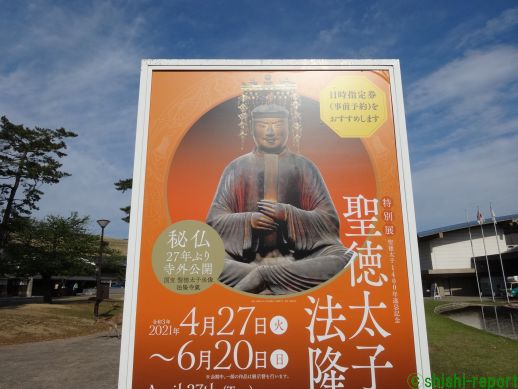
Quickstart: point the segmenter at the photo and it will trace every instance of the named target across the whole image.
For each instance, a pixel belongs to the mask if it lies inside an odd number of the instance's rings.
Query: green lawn
[[[432,372],[436,374],[451,374],[455,373],[468,375],[503,376],[518,374],[518,341],[512,340],[485,332],[454,321],[445,316],[434,313],[434,308],[444,302],[425,300],[425,307],[431,368]]]

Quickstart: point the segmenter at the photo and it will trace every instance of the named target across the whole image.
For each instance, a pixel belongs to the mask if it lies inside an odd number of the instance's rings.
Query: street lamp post
[[[101,273],[102,261],[104,242],[104,230],[106,226],[111,222],[105,219],[101,219],[96,221],[101,228],[101,236],[99,254],[98,260],[96,266],[96,299],[94,307],[94,315],[97,319],[99,315],[99,306],[103,298],[102,294],[101,283]]]

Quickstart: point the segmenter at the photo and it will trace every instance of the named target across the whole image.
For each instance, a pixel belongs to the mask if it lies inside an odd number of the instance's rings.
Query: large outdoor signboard
[[[429,366],[399,64],[397,60],[361,61],[282,60],[278,61],[181,60],[145,60],[142,65],[136,147],[119,388],[173,389],[352,388],[403,388],[415,374],[429,376]]]

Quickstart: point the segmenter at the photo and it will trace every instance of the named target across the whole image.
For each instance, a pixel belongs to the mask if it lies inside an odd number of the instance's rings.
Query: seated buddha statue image
[[[314,163],[301,155],[290,151],[287,145],[289,135],[290,111],[281,105],[273,104],[261,104],[250,110],[251,122],[251,131],[255,145],[252,151],[237,158],[228,164],[223,172],[206,220],[220,235],[225,246],[224,268],[219,281],[240,291],[258,294],[282,295],[303,291],[314,287],[328,280],[345,268],[352,256],[352,252],[346,249],[339,239],[339,218],[323,178]]]

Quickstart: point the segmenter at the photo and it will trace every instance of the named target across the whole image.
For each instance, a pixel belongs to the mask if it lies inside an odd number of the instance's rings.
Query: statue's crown
[[[238,100],[240,134],[242,147],[246,138],[250,131],[252,118],[252,111],[261,106],[280,106],[288,112],[288,116],[292,133],[292,140],[295,148],[299,151],[302,132],[301,117],[299,110],[300,103],[295,84],[287,80],[279,83],[272,83],[271,76],[266,74],[264,84],[259,84],[254,80],[249,82],[243,83],[241,87],[242,93]]]

